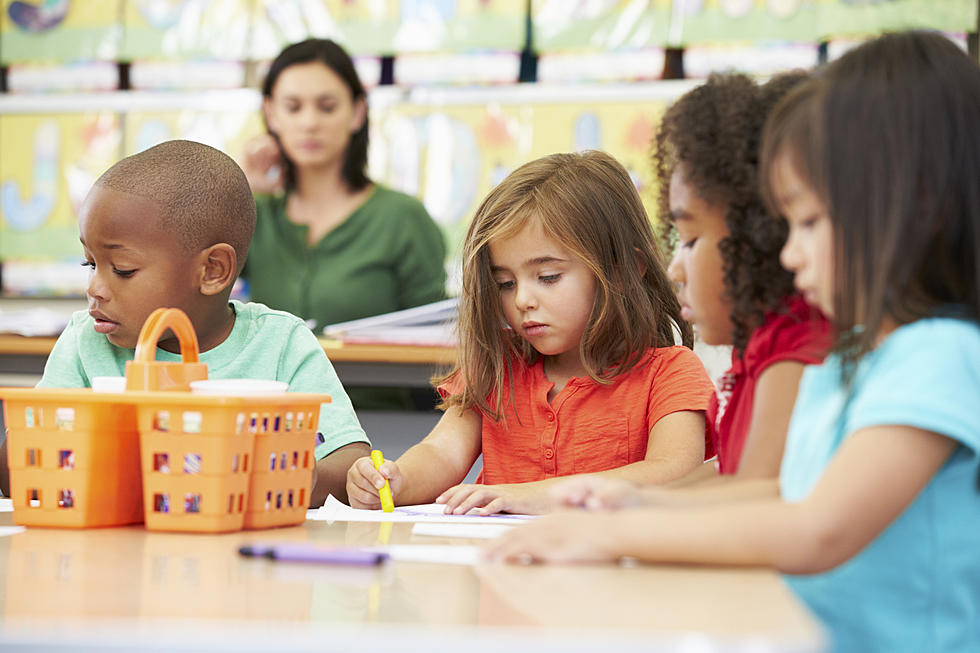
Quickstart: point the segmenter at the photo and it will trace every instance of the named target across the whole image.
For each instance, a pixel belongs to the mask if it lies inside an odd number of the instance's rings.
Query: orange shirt
[[[531,367],[516,360],[514,367],[514,403],[510,405],[510,390],[505,386],[503,395],[504,418],[496,422],[484,415],[482,423],[483,482],[489,484],[530,482],[563,475],[596,472],[621,467],[644,459],[651,429],[661,417],[677,411],[705,411],[715,390],[702,363],[690,349],[679,345],[649,350],[643,360],[629,372],[617,377],[608,385],[599,384],[587,377],[572,378],[549,405],[547,395],[553,384],[545,376],[541,358]],[[445,397],[459,387],[455,379],[439,386],[438,390]]]

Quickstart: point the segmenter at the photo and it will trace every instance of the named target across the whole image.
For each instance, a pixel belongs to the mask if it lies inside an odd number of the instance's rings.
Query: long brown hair
[[[485,197],[467,231],[462,254],[462,290],[459,308],[457,362],[453,371],[443,379],[461,375],[464,389],[446,399],[441,407],[477,408],[494,419],[500,419],[504,383],[512,383],[512,366],[515,361],[536,362],[538,354],[526,341],[507,330],[497,285],[491,271],[489,242],[514,235],[532,220],[537,221],[548,235],[583,260],[596,277],[596,295],[591,317],[579,346],[582,360],[591,378],[603,384],[637,366],[648,348],[674,345],[675,331],[680,333],[684,346],[693,346],[692,328],[680,318],[680,307],[664,269],[664,263],[645,210],[626,169],[608,154],[596,151],[550,155],[528,163],[514,171]]]
[[[980,140],[980,73],[975,62],[939,33],[909,32],[883,36],[851,51],[828,67],[822,77],[791,93],[770,117],[763,136],[762,177],[770,203],[774,163],[784,155],[827,207],[834,230],[834,321],[841,335],[837,347],[842,358],[845,377],[850,383],[857,360],[872,348],[884,324],[905,325],[921,318],[948,315],[977,321],[980,317]]]

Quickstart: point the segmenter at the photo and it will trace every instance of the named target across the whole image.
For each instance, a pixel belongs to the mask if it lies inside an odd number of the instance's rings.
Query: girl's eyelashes
[[[699,238],[695,237],[687,241],[682,242],[682,247],[688,249],[689,249],[694,246],[698,239]]]
[[[544,275],[539,276],[540,281],[546,284],[551,284],[556,283],[562,276],[559,272],[558,274]]]
[[[496,281],[498,290],[503,291],[514,287],[514,281],[509,280],[507,281]]]

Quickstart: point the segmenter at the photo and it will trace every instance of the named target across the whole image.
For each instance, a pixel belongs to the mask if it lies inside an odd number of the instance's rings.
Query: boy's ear
[[[237,275],[237,255],[233,247],[227,243],[218,243],[202,250],[200,257],[201,269],[200,292],[205,295],[218,295],[234,282]]]

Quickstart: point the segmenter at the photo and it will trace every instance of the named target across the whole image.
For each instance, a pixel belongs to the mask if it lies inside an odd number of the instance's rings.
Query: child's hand
[[[639,486],[626,480],[601,477],[594,475],[581,475],[566,480],[552,487],[549,492],[555,501],[560,505],[584,508],[592,510],[613,510],[636,506],[644,503]]]
[[[616,519],[617,515],[608,513],[563,512],[543,517],[509,530],[486,546],[482,552],[484,558],[491,561],[514,562],[528,564],[534,562],[562,563],[575,562],[604,562],[617,560],[624,555],[617,550],[617,544],[622,538],[618,536]]]
[[[281,168],[282,164],[281,151],[274,137],[269,134],[262,134],[251,139],[244,145],[242,168],[253,193],[273,193],[281,190],[282,186]]]
[[[546,490],[534,483],[486,485],[478,484],[461,484],[448,489],[436,498],[436,503],[445,504],[445,514],[465,514],[477,507],[479,515],[488,515],[500,512],[527,514],[541,514],[549,511],[558,505],[549,495]]]
[[[383,486],[386,478],[389,482],[392,495],[397,505],[397,495],[402,486],[403,478],[397,464],[393,461],[385,461],[379,470],[375,470],[370,457],[363,457],[356,460],[349,469],[347,475],[347,486],[348,498],[351,508],[378,510],[382,508],[378,491]]]

